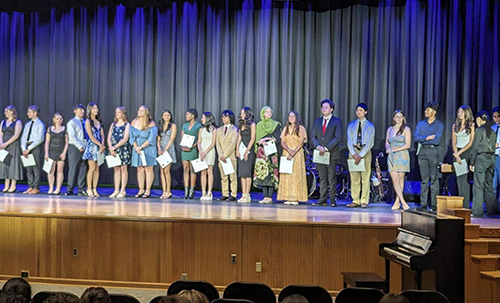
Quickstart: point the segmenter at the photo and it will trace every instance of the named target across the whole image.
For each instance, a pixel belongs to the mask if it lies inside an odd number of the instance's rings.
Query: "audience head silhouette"
[[[25,301],[27,300],[21,295],[11,294],[3,294],[3,291],[1,296],[0,294],[0,303],[29,303],[29,301]]]
[[[191,303],[188,298],[177,295],[171,295],[169,296],[165,296],[160,299],[158,303]]]
[[[380,303],[410,303],[407,298],[402,295],[398,294],[385,294],[379,302]]]
[[[293,294],[288,296],[281,302],[284,303],[309,303],[307,299],[303,296],[299,294]]]
[[[110,297],[108,293],[104,288],[100,287],[91,287],[87,289],[86,289],[84,293],[82,295],[80,299],[80,303],[111,303]]]
[[[27,303],[31,301],[31,287],[29,283],[23,279],[21,278],[10,278],[4,285],[2,289],[2,295],[19,295],[23,296]]]
[[[56,293],[52,294],[43,301],[43,303],[79,303],[79,299],[76,295],[68,293]]]
[[[209,303],[209,301],[207,297],[202,293],[196,290],[192,290],[194,289],[190,290],[183,290],[178,294],[180,297],[184,297],[188,299],[191,303]]]

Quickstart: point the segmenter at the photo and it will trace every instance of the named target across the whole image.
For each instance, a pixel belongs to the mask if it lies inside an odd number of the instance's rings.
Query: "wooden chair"
[[[269,286],[259,283],[234,282],[227,286],[223,294],[223,298],[228,299],[243,299],[252,301],[256,303],[276,303],[276,297],[274,293]]]

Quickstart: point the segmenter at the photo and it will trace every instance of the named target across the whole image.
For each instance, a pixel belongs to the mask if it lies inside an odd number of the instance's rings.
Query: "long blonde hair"
[[[152,120],[149,108],[145,105],[143,105],[138,108],[142,108],[141,107],[145,110],[145,113],[143,117],[137,117],[141,124],[141,130],[146,130]]]
[[[124,122],[127,122],[128,120],[127,112],[125,108],[126,107],[120,106],[115,109],[120,110],[124,117]],[[115,115],[114,121],[113,124],[114,126],[118,121],[118,120]]]

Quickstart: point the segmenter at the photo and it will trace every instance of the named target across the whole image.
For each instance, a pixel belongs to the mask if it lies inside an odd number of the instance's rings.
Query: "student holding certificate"
[[[238,137],[238,128],[234,125],[235,121],[235,114],[230,110],[225,110],[221,113],[223,125],[217,129],[217,152],[219,156],[219,166],[221,177],[222,196],[221,201],[236,201],[237,191],[236,162],[236,144]],[[232,172],[228,172],[229,167],[232,167]],[[229,186],[231,188],[231,192],[229,195]]]
[[[197,145],[199,153],[199,157],[201,161],[205,161],[208,165],[208,169],[202,170],[201,173],[201,178],[202,196],[199,200],[212,200],[213,196],[212,192],[214,175],[213,177],[213,167],[215,163],[215,155],[216,133],[216,127],[215,118],[211,112],[208,111],[204,113],[203,112],[201,120],[203,127],[200,129],[198,137],[198,143]]]
[[[319,173],[320,185],[320,197],[317,203],[311,204],[314,206],[327,206],[328,191],[330,196],[330,205],[333,207],[337,206],[336,201],[336,185],[337,181],[336,170],[336,165],[340,156],[340,148],[339,146],[342,141],[343,132],[342,127],[341,120],[333,115],[335,107],[334,103],[330,100],[326,99],[321,102],[321,107],[322,117],[315,120],[311,132],[311,144],[313,149],[322,156],[329,153],[329,159],[328,164],[315,163]]]
[[[156,164],[157,151],[156,144],[156,140],[158,133],[158,129],[150,114],[150,110],[145,104],[139,107],[137,117],[132,122],[130,128],[130,136],[129,143],[133,146],[132,154],[131,165],[137,168],[137,176],[139,191],[134,197],[149,198],[151,194],[151,189],[154,179],[154,173],[153,169]]]
[[[486,204],[487,215],[491,216],[496,215],[499,210],[498,204],[496,200],[493,188],[493,177],[495,166],[495,149],[497,136],[491,128],[492,123],[489,118],[488,112],[483,110],[476,114],[476,118],[477,130],[476,128],[470,159],[470,170],[474,172],[473,194],[472,217],[481,218],[484,216],[484,204]]]
[[[82,158],[87,161],[88,165],[87,178],[87,195],[90,197],[99,197],[97,190],[100,172],[99,169],[98,160],[99,154],[103,155],[105,151],[104,138],[104,131],[102,121],[100,117],[98,105],[92,102],[87,105],[87,119],[85,123],[85,128],[89,138],[86,144],[85,150]]]
[[[40,112],[38,106],[34,105],[30,105],[28,108],[27,115],[30,120],[25,125],[21,139],[21,144],[22,156],[26,159],[33,157],[36,165],[27,166],[26,170],[29,188],[22,194],[39,194],[40,178],[40,172],[42,163],[42,148],[40,147],[44,140],[45,132],[45,125],[38,116]]]
[[[132,148],[128,141],[130,137],[130,123],[128,122],[126,109],[122,106],[115,108],[115,117],[114,121],[110,127],[107,140],[109,149],[110,155],[120,160],[120,166],[113,166],[114,174],[114,192],[108,197],[113,198],[124,198],[126,195],[126,187],[128,183],[128,167],[131,163]]]
[[[457,117],[452,129],[452,145],[454,161],[459,165],[464,165],[471,160],[469,160],[470,149],[473,143],[475,131],[474,117],[471,108],[467,105],[462,105],[457,112]],[[463,203],[464,208],[470,208],[470,185],[468,181],[468,173],[465,174],[457,175],[456,179],[457,179],[458,194],[464,198]]]
[[[277,200],[286,200],[283,204],[290,205],[299,205],[298,201],[305,202],[308,200],[307,183],[303,146],[307,141],[307,136],[305,128],[302,124],[299,114],[295,111],[291,111],[288,116],[288,121],[281,135],[281,145],[283,148],[283,157],[286,157],[287,162],[293,160],[293,161],[291,174],[283,173],[280,174],[280,182],[278,192]],[[280,164],[283,165],[283,160]]]
[[[256,125],[254,121],[254,115],[250,107],[247,106],[240,110],[240,117],[238,126],[239,130],[238,139],[236,145],[236,154],[238,165],[238,177],[241,179],[242,197],[236,201],[242,203],[250,203],[251,199],[250,192],[252,184],[253,170],[253,166],[255,162],[256,155],[253,147],[255,142],[256,134]]]
[[[5,179],[5,185],[2,191],[12,193],[16,191],[17,185],[17,181],[23,179],[23,170],[20,157],[21,153],[20,148],[20,138],[22,131],[22,123],[18,118],[18,114],[16,108],[12,105],[10,105],[5,108],[4,114],[6,119],[1,122],[0,129],[0,149],[8,152],[9,154],[3,162],[0,162],[0,179]]]
[[[47,177],[49,185],[48,195],[60,195],[61,187],[64,177],[64,168],[68,147],[68,136],[66,132],[66,127],[62,125],[63,121],[63,116],[59,113],[55,113],[53,116],[53,124],[47,130],[45,138],[45,162],[50,158],[53,162],[49,173]],[[57,183],[56,188],[54,191],[55,173],[57,168]]]
[[[183,124],[181,134],[181,139],[183,174],[184,187],[185,191],[184,195],[184,199],[194,199],[194,189],[196,182],[196,174],[192,166],[190,161],[197,159],[198,157],[197,140],[198,142],[199,130],[203,127],[200,123],[196,121],[198,114],[197,109],[191,108],[186,111],[185,117],[187,122]],[[191,146],[183,146],[183,142],[187,142],[189,141]],[[185,136],[191,136],[191,140],[185,140],[188,138],[190,138]]]
[[[371,150],[374,144],[375,132],[375,128],[373,124],[365,118],[368,111],[368,106],[364,103],[359,103],[356,107],[356,113],[357,119],[349,123],[347,131],[347,145],[349,152],[349,159],[356,165],[364,165],[364,169],[361,171],[354,171],[350,168],[351,189],[352,203],[345,205],[348,207],[359,207],[366,208],[369,202],[372,154]]]
[[[276,145],[280,143],[281,123],[272,119],[273,112],[270,106],[264,106],[261,110],[260,114],[261,120],[256,127],[256,141],[255,148],[257,155],[254,172],[254,187],[261,188],[264,194],[264,199],[258,202],[266,204],[272,203],[273,190],[278,189],[278,180],[279,176],[278,165],[278,153],[268,154],[265,153],[265,146],[272,143]]]
[[[172,197],[171,188],[171,176],[170,171],[172,163],[176,163],[176,157],[174,141],[177,133],[177,125],[174,123],[172,114],[169,110],[165,110],[162,114],[159,124],[159,129],[157,142],[158,154],[160,156],[167,152],[172,160],[173,161],[166,166],[160,169],[161,182],[162,186],[163,192],[160,198],[167,199]]]
[[[408,210],[410,208],[404,198],[403,193],[405,178],[405,174],[410,171],[410,157],[408,149],[411,147],[411,132],[410,128],[406,126],[406,122],[404,114],[401,110],[396,110],[392,116],[393,119],[392,126],[388,128],[386,136],[385,149],[386,147],[388,168],[393,184],[394,190],[396,194],[396,198],[392,207],[393,210],[397,210],[402,206],[404,210]]]

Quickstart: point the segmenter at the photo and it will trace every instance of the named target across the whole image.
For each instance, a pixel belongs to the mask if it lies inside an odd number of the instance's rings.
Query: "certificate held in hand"
[[[156,158],[156,159],[158,163],[161,167],[162,168],[164,168],[174,161],[172,159],[168,152],[164,152],[163,154]]]
[[[326,152],[322,155],[321,156],[319,150],[315,149],[313,153],[313,162],[319,164],[329,165],[330,163],[330,153],[328,152]]]
[[[52,159],[48,158],[48,159],[44,161],[43,169],[47,174],[51,174],[50,173],[52,166],[52,165],[54,161]]]
[[[350,172],[364,172],[365,170],[364,159],[361,159],[359,163],[356,165],[354,159],[348,159],[348,167]]]
[[[98,152],[97,155],[97,162],[98,166],[102,166],[100,165],[104,164],[105,160],[105,156],[103,151],[103,153]]]
[[[180,146],[183,147],[192,148],[194,143],[195,137],[191,135],[184,134],[180,143]]]
[[[196,173],[203,170],[208,169],[208,164],[203,159],[203,161],[199,158],[196,159],[191,161],[192,166],[195,173]]]
[[[273,155],[271,154],[277,153],[277,149],[274,140],[269,140],[266,145],[263,145],[266,156]]]
[[[280,161],[279,172],[280,173],[287,174],[291,174],[293,169],[293,165],[294,159],[288,160],[287,157],[282,156]]]
[[[224,172],[224,175],[229,175],[235,173],[235,171],[231,161],[228,157],[226,160],[226,162],[220,161],[220,164]]]
[[[238,150],[238,151],[240,155],[240,160],[244,160],[244,158],[247,148],[243,142],[240,142],[240,144]]]
[[[28,157],[21,156],[21,159],[23,167],[28,167],[37,165],[34,157],[32,154],[28,154]]]
[[[122,165],[121,160],[118,156],[115,156],[109,155],[105,157],[105,158],[108,168],[112,168],[115,167],[120,166]]]
[[[455,172],[457,177],[468,173],[469,171],[467,161],[464,159],[461,160],[462,164],[457,163],[459,162],[454,162],[454,166]]]

